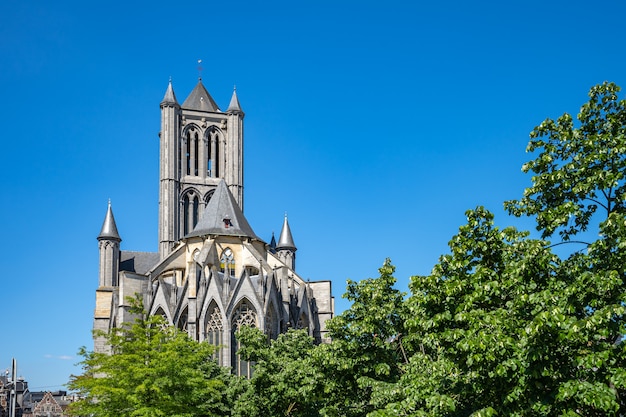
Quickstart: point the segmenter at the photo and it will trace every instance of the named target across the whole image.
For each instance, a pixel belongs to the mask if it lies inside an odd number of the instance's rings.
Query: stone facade
[[[127,298],[140,294],[149,313],[162,315],[170,323],[187,332],[194,340],[208,342],[220,347],[215,359],[224,366],[231,367],[236,374],[249,374],[250,366],[238,358],[235,332],[242,324],[261,328],[271,339],[290,328],[304,328],[320,343],[326,339],[325,322],[335,314],[330,281],[305,282],[295,271],[296,248],[286,215],[278,242],[272,237],[269,245],[256,235],[243,214],[243,113],[235,90],[226,113],[221,111],[200,80],[183,104],[179,105],[170,81],[161,106],[159,213],[158,253],[120,250],[121,240],[110,203],[98,238],[100,257],[99,280],[94,318],[94,329],[106,331],[132,319],[129,315]],[[95,337],[94,351],[107,351],[103,338]]]

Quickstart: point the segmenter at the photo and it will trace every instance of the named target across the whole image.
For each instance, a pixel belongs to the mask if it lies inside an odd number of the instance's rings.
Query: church
[[[243,139],[244,115],[235,89],[226,112],[222,111],[208,92],[200,79],[182,105],[177,100],[171,80],[160,105],[161,111],[158,228],[158,252],[146,252],[121,250],[121,236],[117,229],[110,201],[99,236],[99,279],[94,316],[94,330],[108,331],[134,319],[129,315],[127,298],[140,294],[149,315],[161,315],[171,324],[186,332],[192,339],[217,346],[215,358],[220,365],[231,368],[234,374],[250,376],[250,365],[237,356],[238,344],[235,335],[240,326],[253,326],[261,329],[270,340],[291,328],[306,329],[318,343],[327,340],[325,324],[335,314],[330,280],[306,281],[296,272],[296,247],[286,214],[278,240],[272,235],[269,243],[257,236],[243,214],[244,200]],[[94,336],[94,352],[106,352],[107,348],[104,338]]]

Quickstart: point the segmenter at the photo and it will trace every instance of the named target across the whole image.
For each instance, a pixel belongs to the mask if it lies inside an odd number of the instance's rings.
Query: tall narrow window
[[[217,178],[220,174],[219,157],[220,150],[219,137],[220,139],[219,131],[215,127],[211,127],[209,131],[207,136],[208,140],[207,147],[207,173],[209,177]]]
[[[206,153],[205,151],[207,166],[206,164],[207,170],[207,177],[212,177],[212,130],[210,130],[207,135],[206,148]]]
[[[193,200],[193,215],[192,213],[193,219],[193,227],[194,229],[197,224],[199,219],[199,200],[197,196],[195,196]]]
[[[224,328],[221,313],[214,300],[209,307],[205,327],[205,340],[211,345],[215,346],[213,357],[219,365],[223,364],[221,352],[221,348],[223,345],[223,330]]]
[[[197,131],[194,135],[193,152],[193,156],[194,156],[193,160],[194,174],[196,176],[198,176],[199,172],[199,137]]]
[[[271,304],[268,310],[267,316],[265,320],[266,326],[266,333],[269,339],[274,340],[278,337],[278,333],[279,333],[278,329],[279,325],[274,308],[273,304]]]
[[[183,149],[185,146],[185,140],[182,136],[178,147],[178,177],[179,179],[182,175],[182,168],[183,164],[182,155]]]
[[[216,130],[213,135],[213,141],[212,141],[215,145],[215,150],[213,158],[214,163],[213,164],[214,172],[213,176],[215,177],[219,177],[220,173],[220,161],[219,163],[220,155],[220,147],[219,134]]]
[[[189,175],[191,174],[191,157],[190,153],[191,139],[191,131],[187,132],[185,148],[186,168],[186,174]]]
[[[188,309],[186,306],[184,310],[181,314],[178,320],[177,327],[181,330],[185,332],[189,331],[188,330]]]
[[[183,199],[183,234],[186,235],[190,232],[189,227],[189,211],[190,205],[189,196],[185,195]]]
[[[233,347],[232,352],[233,371],[238,376],[245,376],[250,378],[253,372],[251,363],[241,358],[238,352],[240,348],[240,343],[235,336],[237,332],[242,326],[258,327],[256,313],[252,307],[245,298],[238,306],[233,317],[232,324],[232,341],[231,346]]]

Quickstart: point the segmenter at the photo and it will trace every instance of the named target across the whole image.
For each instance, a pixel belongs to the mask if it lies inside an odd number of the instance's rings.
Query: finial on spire
[[[198,59],[198,78],[200,82],[202,79],[202,72],[203,68],[201,64],[202,64],[202,60],[200,59]]]
[[[170,74],[169,78],[169,82],[171,85],[172,81],[172,77]]]

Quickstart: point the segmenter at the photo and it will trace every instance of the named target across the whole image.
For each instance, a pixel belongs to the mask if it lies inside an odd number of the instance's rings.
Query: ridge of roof
[[[163,99],[161,103],[161,105],[165,105],[170,104],[178,105],[178,103],[173,89],[172,82],[171,77],[165,94]]]
[[[219,183],[213,195],[209,201],[200,220],[196,225],[192,232],[188,234],[185,238],[197,236],[208,235],[243,236],[260,240],[255,234],[226,184],[223,178]]]
[[[101,231],[97,239],[99,240],[108,239],[117,240],[118,242],[122,240],[118,232],[113,214],[110,200],[109,199],[107,212],[102,226]]]
[[[221,112],[218,106],[206,89],[202,83],[200,78],[197,84],[181,106],[183,108],[191,110],[214,112]]]
[[[278,242],[276,246],[276,250],[285,249],[290,249],[295,251],[297,249],[293,240],[292,234],[290,228],[287,217],[287,214],[285,214],[284,220],[282,228]]]

